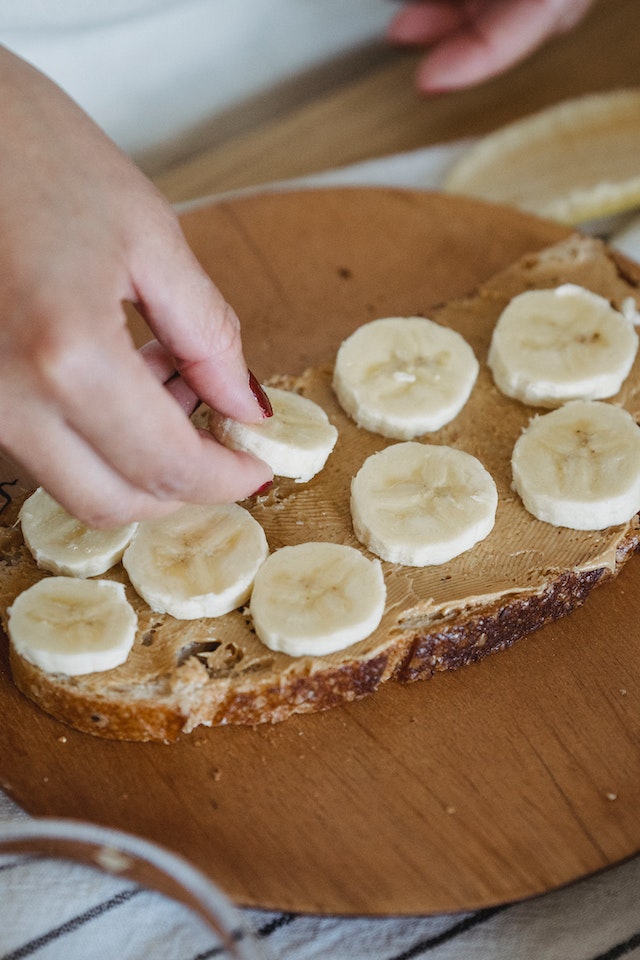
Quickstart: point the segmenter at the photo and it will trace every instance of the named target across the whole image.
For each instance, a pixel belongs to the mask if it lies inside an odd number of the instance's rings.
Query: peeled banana
[[[236,504],[210,505],[185,505],[167,517],[141,522],[123,557],[123,563],[133,587],[154,611],[169,614],[175,618],[187,620],[220,616],[244,604],[249,597],[257,570],[266,558],[269,550],[265,534],[260,524],[243,508]]]
[[[308,481],[322,469],[337,440],[337,429],[330,422],[325,412],[318,404],[294,392],[268,386],[265,390],[273,409],[272,416],[256,424],[240,423],[213,411],[210,416],[209,427],[213,435],[223,444],[234,449],[247,452],[268,463],[277,476],[292,478],[302,482]]]
[[[70,676],[108,670],[125,662],[133,644],[137,626],[137,615],[126,598],[124,585],[112,581],[79,579],[62,576],[50,576],[41,580],[18,595],[8,612],[8,633],[16,652],[41,669],[53,673],[62,673]]]
[[[527,510],[538,519],[553,525],[582,530],[597,530],[627,522],[640,510],[640,430],[631,414],[622,408],[602,401],[572,401],[549,413],[533,418],[514,446],[512,457],[513,485]]]
[[[386,589],[380,561],[368,559],[358,550],[350,546],[325,542],[309,542],[298,545],[283,547],[271,554],[257,573],[250,603],[250,612],[257,635],[268,648],[294,656],[322,656],[341,650],[369,636],[380,623],[386,601]]]
[[[575,284],[564,284],[554,289],[526,291],[514,297],[500,315],[493,332],[488,361],[496,384],[502,393],[528,404],[545,407],[556,407],[570,399],[601,399],[615,396],[629,373],[638,348],[638,336],[633,324],[637,317],[635,308],[626,315],[613,308],[607,300]]]
[[[39,487],[22,505],[19,516],[24,539],[38,566],[55,574],[84,578],[100,575],[119,562],[137,527],[135,523],[108,530],[98,530],[89,528],[66,512],[43,488]]]
[[[390,317],[372,321],[360,327],[342,343],[338,351],[334,370],[333,387],[340,404],[359,426],[378,434],[394,439],[407,440],[438,430],[458,414],[468,399],[478,374],[479,364],[470,346],[457,332],[422,317]]]

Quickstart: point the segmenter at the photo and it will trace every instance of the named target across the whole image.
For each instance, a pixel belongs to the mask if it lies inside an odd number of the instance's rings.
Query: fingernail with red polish
[[[253,373],[249,371],[249,385],[252,393],[260,407],[265,418],[270,418],[273,414],[273,409],[268,397],[257,379]]]
[[[254,492],[253,497],[258,496],[266,493],[273,485],[273,480],[269,480],[262,485]]]

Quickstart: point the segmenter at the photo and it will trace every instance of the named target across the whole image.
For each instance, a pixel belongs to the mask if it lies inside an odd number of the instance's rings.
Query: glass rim
[[[157,843],[119,829],[69,818],[37,817],[32,819],[0,821],[0,854],[16,853],[59,858],[83,864],[115,877],[131,880],[142,886],[178,901],[196,913],[216,934],[233,960],[264,960],[253,936],[243,923],[237,909],[213,881],[183,856]]]

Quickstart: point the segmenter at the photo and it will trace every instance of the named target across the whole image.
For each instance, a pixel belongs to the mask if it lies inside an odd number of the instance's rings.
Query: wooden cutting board
[[[272,727],[202,729],[170,746],[103,741],[71,730],[44,714],[15,690],[8,675],[6,642],[0,643],[0,785],[31,814],[76,817],[133,831],[183,853],[212,876],[235,902],[245,905],[318,913],[385,915],[466,910],[539,894],[622,860],[640,850],[640,645],[636,599],[640,594],[640,561],[631,559],[616,582],[597,589],[584,608],[477,665],[408,686],[389,684],[373,697],[320,715],[296,718]],[[373,316],[426,312],[437,303],[465,293],[518,256],[564,237],[565,229],[513,211],[426,193],[365,189],[262,195],[199,207],[183,216],[184,230],[195,252],[241,315],[248,362],[261,379],[274,372],[295,373],[331,357],[341,339],[357,325]],[[138,342],[147,336],[143,326],[134,324]]]

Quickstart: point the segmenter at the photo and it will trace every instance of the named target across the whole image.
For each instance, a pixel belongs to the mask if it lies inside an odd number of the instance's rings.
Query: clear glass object
[[[0,823],[0,958],[10,960],[30,956],[87,960],[109,956],[145,960],[165,957],[216,958],[223,960],[266,960],[265,955],[245,925],[240,914],[213,882],[184,858],[146,840],[118,830],[72,820],[41,818]]]

